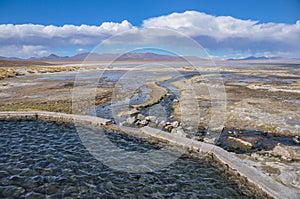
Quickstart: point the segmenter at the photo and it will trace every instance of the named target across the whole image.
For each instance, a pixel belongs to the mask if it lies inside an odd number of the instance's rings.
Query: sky
[[[159,48],[174,52],[178,54],[195,55],[201,51],[205,51],[210,56],[217,59],[230,58],[237,58],[249,56],[261,56],[300,57],[300,7],[300,0],[211,0],[110,0],[106,1],[92,0],[70,0],[0,0],[0,56],[19,57],[46,56],[52,53],[65,56],[83,52],[102,50],[101,52],[122,52],[129,51],[135,48]]]

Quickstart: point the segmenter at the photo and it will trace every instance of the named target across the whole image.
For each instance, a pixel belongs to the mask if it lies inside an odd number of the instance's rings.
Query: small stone
[[[126,125],[126,121],[124,121],[119,124],[121,126],[125,126]]]
[[[174,127],[171,125],[167,125],[164,127],[167,131],[171,131]]]
[[[148,124],[149,122],[147,120],[143,120],[139,122],[140,125],[144,125],[144,126]]]
[[[172,124],[172,127],[177,128],[179,126],[179,122],[177,121],[173,121],[175,122],[172,122],[171,126]]]
[[[138,114],[137,117],[137,119],[141,121],[141,120],[145,120],[145,116],[141,114]]]
[[[216,138],[211,138],[205,137],[204,139],[203,137],[203,142],[211,144],[214,144],[216,140]]]
[[[265,159],[261,157],[260,157],[256,160],[263,162],[265,162]]]
[[[300,136],[297,136],[293,137],[293,139],[294,143],[299,144],[300,144],[299,137]]]
[[[134,124],[136,122],[136,118],[134,117],[131,117],[127,118],[126,122],[130,125]]]
[[[162,121],[158,124],[158,127],[162,127],[161,128],[165,126],[166,124],[166,122],[164,120]]]
[[[296,161],[300,161],[300,147],[298,146],[287,146],[287,150],[288,150],[291,156],[291,160],[292,159]]]
[[[291,159],[291,155],[289,151],[285,148],[279,144],[278,145],[274,147],[273,152],[274,153],[277,155],[281,156],[282,159]]]
[[[179,100],[175,98],[173,101],[174,103],[178,103],[179,101]]]
[[[261,156],[260,155],[256,153],[252,153],[251,156],[252,158],[257,159]]]
[[[145,120],[155,123],[155,122],[157,119],[157,117],[153,116],[149,116],[145,117]]]
[[[232,147],[238,148],[242,149],[247,150],[251,149],[253,146],[250,142],[237,138],[233,137],[228,137],[228,140],[232,143]]]

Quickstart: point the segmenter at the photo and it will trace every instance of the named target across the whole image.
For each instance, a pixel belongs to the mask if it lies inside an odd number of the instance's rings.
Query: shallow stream
[[[242,184],[238,184],[236,180],[217,167],[212,163],[206,160],[187,155],[183,155],[170,165],[156,171],[145,173],[129,173],[115,170],[104,165],[90,154],[81,141],[76,131],[75,127],[69,124],[52,122],[24,120],[14,121],[15,120],[6,121],[2,120],[0,123],[0,198],[94,198],[98,197],[119,198],[221,198],[249,198],[241,191],[241,187],[245,188],[245,192],[255,198],[259,198],[253,190]],[[142,153],[146,151],[159,149],[158,146],[133,138],[107,131],[106,134],[116,145],[124,149],[137,151]]]

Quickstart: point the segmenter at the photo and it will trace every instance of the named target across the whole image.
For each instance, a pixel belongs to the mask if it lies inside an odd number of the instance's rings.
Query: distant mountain
[[[119,61],[184,61],[185,59],[190,60],[202,60],[198,57],[194,56],[179,56],[165,55],[153,53],[136,53],[114,54],[108,54],[88,53],[82,53],[72,56],[60,56],[53,54],[48,55],[50,56],[40,57],[32,57],[27,59],[15,58],[1,57],[0,55],[0,60],[11,60],[32,61],[41,61],[45,62],[50,61],[82,61],[86,60],[93,61],[114,61],[112,60]]]
[[[280,57],[267,57],[263,56],[257,57],[253,56],[249,56],[249,57],[238,59],[226,59],[231,61],[234,60],[270,60],[283,59]]]
[[[62,61],[69,58],[68,56],[63,57],[53,54],[48,55],[50,56],[42,57],[32,57],[26,60],[31,61]]]
[[[6,61],[12,60],[16,61],[17,60],[23,60],[21,58],[13,57],[6,57],[0,56],[0,60],[8,60]]]
[[[29,61],[25,60],[27,61],[19,60],[5,60],[1,58],[3,57],[0,57],[0,67],[9,66],[19,66],[34,65],[52,65],[50,64],[45,62]]]

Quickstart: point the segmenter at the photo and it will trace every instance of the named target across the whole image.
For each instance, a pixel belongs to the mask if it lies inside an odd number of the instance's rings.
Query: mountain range
[[[249,57],[237,59],[226,59],[230,61],[239,60],[276,60],[283,59],[285,58],[279,57],[267,57],[263,56],[257,57],[253,56],[249,56]]]
[[[196,56],[182,56],[166,55],[147,52],[148,53],[136,53],[114,54],[103,54],[93,53],[85,52],[87,53],[82,53],[71,56],[61,56],[54,54],[50,54],[49,56],[41,57],[31,57],[27,59],[24,59],[16,57],[6,57],[0,56],[0,60],[9,61],[19,61],[42,62],[52,62],[59,61],[63,62],[86,61],[84,60],[91,61],[185,61],[183,60],[195,61],[208,60],[206,59],[202,59]],[[275,60],[286,59],[281,57],[270,57],[260,56],[262,57],[249,56],[251,57],[232,59],[227,59],[227,61],[240,61],[271,60]],[[289,60],[300,60],[296,58],[294,58]]]
[[[121,55],[115,54],[109,54],[87,53],[83,53],[77,54],[73,56],[59,56],[55,54],[50,54],[49,56],[41,57],[32,57],[27,59],[23,59],[15,57],[4,57],[0,56],[0,60],[4,60],[25,61],[41,61],[45,62],[50,61],[82,61],[86,60],[91,61],[114,61],[112,60],[119,61],[184,61],[185,59],[190,60],[203,60],[196,56],[179,56],[167,55],[152,53],[146,52],[148,53],[126,53]]]

